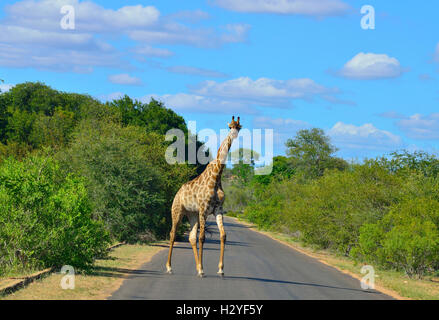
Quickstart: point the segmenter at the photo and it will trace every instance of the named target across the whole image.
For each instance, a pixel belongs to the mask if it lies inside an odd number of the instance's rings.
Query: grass
[[[380,291],[393,297],[399,299],[428,300],[439,300],[439,279],[432,277],[427,277],[421,280],[411,279],[402,272],[392,271],[375,268],[375,273],[378,277],[375,280],[375,288]],[[340,256],[326,250],[318,250],[305,246],[295,238],[281,233],[268,231],[259,230],[255,225],[250,223],[241,216],[234,216],[234,218],[241,222],[246,224],[256,231],[264,234],[322,262],[358,279],[362,278],[366,275],[361,273],[362,264],[356,264],[353,260],[346,257]]]
[[[164,243],[159,242],[148,245],[143,245],[139,244],[131,245],[123,245],[111,251],[107,259],[97,259],[91,270],[86,273],[80,273],[75,275],[75,289],[71,290],[65,290],[61,288],[60,284],[63,274],[53,273],[49,276],[34,282],[25,288],[0,298],[4,300],[39,300],[43,299],[48,300],[101,300],[107,298],[120,287],[124,279],[143,264],[149,261],[154,254],[163,249]],[[0,286],[11,280],[9,279],[0,279]]]

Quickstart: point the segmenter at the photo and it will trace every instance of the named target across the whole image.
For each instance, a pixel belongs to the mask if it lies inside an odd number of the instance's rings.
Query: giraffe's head
[[[230,123],[228,123],[228,125],[233,136],[235,138],[237,137],[239,132],[242,127],[240,124],[240,117],[237,118],[237,120],[236,122],[233,115],[232,117],[232,122]]]

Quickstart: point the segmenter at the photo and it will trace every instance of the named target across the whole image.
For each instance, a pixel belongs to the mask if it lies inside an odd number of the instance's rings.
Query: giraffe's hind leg
[[[198,218],[198,216],[194,214],[192,214],[188,215],[189,224],[191,229],[189,237],[189,241],[192,247],[195,261],[196,269],[199,275],[200,273],[200,266],[199,257],[197,251],[197,236],[199,223]]]
[[[166,264],[167,273],[172,274],[171,260],[173,248],[174,243],[178,226],[181,221],[184,214],[184,210],[182,206],[177,203],[172,206],[172,226],[170,234],[170,244],[167,263]]]

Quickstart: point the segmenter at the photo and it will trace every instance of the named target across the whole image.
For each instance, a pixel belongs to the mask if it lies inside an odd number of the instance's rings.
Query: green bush
[[[300,232],[302,241],[319,247],[332,249],[341,253],[347,255],[357,242],[360,228],[364,223],[376,222],[386,214],[390,206],[399,199],[401,191],[401,180],[384,169],[378,167],[374,165],[359,166],[352,170],[341,171],[337,170],[327,171],[321,178],[304,181],[296,178],[273,181],[259,192],[255,192],[255,199],[245,210],[247,216],[264,228],[269,228],[268,224],[273,224],[270,228],[282,227],[284,232],[293,233]]]
[[[353,254],[356,258],[375,263],[385,267],[402,270],[411,277],[423,277],[428,271],[432,271],[437,267],[439,260],[439,201],[429,198],[415,198],[413,199],[407,199],[393,206],[387,215],[381,220],[374,224],[366,224],[360,230],[360,234],[358,246]]]
[[[0,169],[0,274],[27,269],[64,265],[68,264],[78,268],[86,267],[92,263],[95,257],[104,253],[109,243],[109,238],[102,224],[92,219],[92,211],[83,180],[70,175],[66,177],[62,175],[57,163],[49,157],[31,157],[21,162],[17,161],[11,158],[3,162]]]

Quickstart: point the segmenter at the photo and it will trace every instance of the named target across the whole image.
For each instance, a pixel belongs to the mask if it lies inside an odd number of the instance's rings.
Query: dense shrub
[[[396,159],[385,160],[381,159],[367,160],[362,164],[351,165],[347,170],[328,170],[319,178],[305,179],[301,176],[294,175],[282,178],[272,178],[262,183],[253,181],[248,187],[232,185],[228,187],[227,197],[232,191],[236,193],[227,205],[232,208],[240,205],[238,198],[245,199],[244,215],[252,222],[257,224],[260,228],[294,234],[307,244],[335,251],[344,255],[379,266],[403,271],[411,277],[419,277],[439,269],[439,183],[434,169],[437,160],[433,157],[422,155],[395,154]]]
[[[57,163],[49,157],[31,157],[22,162],[11,159],[4,161],[0,167],[0,274],[10,271],[40,267],[59,266],[67,264],[80,268],[91,264],[96,256],[105,252],[109,242],[109,237],[101,223],[92,219],[92,211],[83,180],[71,175],[63,176]]]
[[[170,217],[170,208],[173,197],[179,188],[194,172],[186,165],[170,165],[166,163],[164,155],[166,147],[163,143],[163,136],[152,133],[146,133],[143,128],[130,126],[125,127],[110,121],[84,120],[78,127],[74,135],[74,140],[70,148],[57,154],[68,171],[76,172],[86,178],[86,186],[93,204],[95,219],[103,220],[114,238],[123,241],[149,240],[155,238],[163,238],[169,233]]]
[[[364,223],[377,221],[383,217],[391,204],[396,202],[400,193],[400,179],[374,164],[355,167],[355,170],[341,171],[336,170],[327,172],[323,177],[302,183],[294,179],[287,179],[279,181],[273,181],[260,192],[256,192],[256,201],[251,202],[245,211],[247,216],[261,227],[268,228],[280,226],[292,233],[299,231],[304,242],[316,245],[322,248],[331,248],[343,254],[349,254],[350,249],[356,244],[360,228]]]
[[[387,215],[381,220],[374,224],[365,224],[360,231],[359,244],[354,252],[354,256],[361,259],[399,270],[403,270],[406,274],[410,276],[422,277],[427,271],[431,271],[438,265],[439,259],[439,201],[429,198],[415,198],[413,199],[407,199],[393,206]]]

